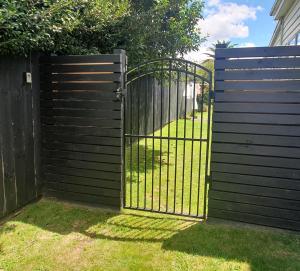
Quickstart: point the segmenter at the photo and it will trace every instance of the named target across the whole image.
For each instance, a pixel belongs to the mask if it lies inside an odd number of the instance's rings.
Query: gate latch
[[[121,101],[123,95],[122,92],[122,88],[118,88],[116,92],[116,99],[119,101]]]

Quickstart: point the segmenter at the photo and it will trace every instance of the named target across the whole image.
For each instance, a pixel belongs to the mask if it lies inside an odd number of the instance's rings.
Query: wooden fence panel
[[[0,84],[0,218],[27,204],[41,195],[41,184],[39,176],[40,169],[39,168],[40,159],[39,150],[40,143],[39,110],[39,80],[38,59],[38,55],[34,55],[29,58],[22,57],[2,56],[0,62],[0,75],[1,79]],[[31,72],[32,76],[32,84],[25,82],[25,72]]]
[[[88,56],[59,56],[45,57],[41,59],[41,69],[43,73],[41,85],[41,113],[43,148],[42,155],[45,189],[46,195],[53,196],[58,198],[97,205],[103,205],[119,209],[121,205],[121,128],[122,122],[121,101],[117,99],[116,91],[123,85],[125,58],[123,53],[110,55]]]
[[[215,63],[215,102],[214,107],[211,166],[211,173],[212,181],[209,194],[209,217],[233,220],[300,231],[300,71],[300,46],[271,48],[267,47],[257,48],[217,49]]]

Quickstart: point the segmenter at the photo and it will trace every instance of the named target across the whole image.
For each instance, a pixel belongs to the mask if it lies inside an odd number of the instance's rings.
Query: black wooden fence
[[[125,55],[117,53],[112,55],[88,56],[58,56],[42,58],[41,67],[43,74],[41,85],[42,96],[41,111],[43,147],[43,177],[45,181],[45,194],[64,199],[120,208],[121,204],[121,101],[116,99],[116,92],[123,82],[123,74],[125,66]]]
[[[126,118],[126,127],[131,127],[131,133],[138,135],[141,131],[146,135],[161,128],[167,124],[169,120],[168,114],[169,90],[169,83],[167,79],[162,81],[150,75],[147,75],[133,82],[127,86],[128,95],[126,101],[126,115],[130,116],[130,110],[132,110],[132,117],[136,118],[139,114],[139,123],[134,119]],[[186,114],[187,116],[192,113],[193,105],[193,99],[190,94],[186,87],[186,82],[182,79],[178,85],[178,114],[179,118],[184,118],[185,112],[185,95],[187,95]],[[176,99],[171,95],[170,117],[170,121],[176,120]],[[177,82],[174,78],[171,83],[170,93],[175,93],[177,88]],[[155,110],[155,114],[153,114],[153,107]],[[184,79],[184,76],[179,77]],[[153,128],[153,122],[155,126]],[[154,123],[153,121],[154,116]]]
[[[116,99],[118,88],[123,85],[123,75],[125,68],[125,53],[116,52],[112,55],[43,57],[41,63],[41,85],[39,81],[39,64],[37,56],[30,59],[14,57],[1,57],[0,73],[1,77],[0,98],[0,216],[4,216],[40,196],[43,184],[45,194],[64,199],[121,208],[122,129],[121,102]],[[300,47],[280,47],[272,48],[216,49],[215,94],[211,166],[212,180],[209,196],[209,217],[221,218],[296,230],[300,229]],[[33,84],[26,84],[23,77],[26,71],[33,74]],[[40,154],[40,129],[42,136],[42,151]],[[156,82],[152,82],[152,88],[159,88]],[[149,105],[149,115],[153,115]],[[40,171],[41,157],[43,167]],[[38,105],[41,99],[41,111]]]
[[[296,230],[300,230],[300,47],[291,47],[228,49],[217,49],[215,65],[215,100],[213,122],[212,162],[211,166],[212,176],[212,183],[209,196],[209,216],[213,217],[265,225]]]
[[[39,165],[40,161],[39,150],[39,146],[40,142],[39,137],[39,84],[38,55],[29,58],[19,57],[1,57],[0,60],[0,218],[23,206],[38,197],[41,193],[41,184],[39,176]],[[25,83],[25,72],[31,73],[33,84]]]

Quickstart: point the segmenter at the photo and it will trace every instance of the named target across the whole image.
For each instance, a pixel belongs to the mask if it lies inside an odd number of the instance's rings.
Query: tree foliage
[[[198,49],[202,40],[197,24],[198,20],[202,18],[203,5],[202,0],[0,0],[0,54],[27,54],[31,51],[42,51],[47,53],[66,54],[92,54],[111,53],[114,48],[122,48],[127,50],[132,63],[157,57],[176,56]]]

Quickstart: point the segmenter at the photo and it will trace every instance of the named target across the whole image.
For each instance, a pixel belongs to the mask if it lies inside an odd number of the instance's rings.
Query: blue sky
[[[230,40],[235,43],[240,47],[268,46],[273,32],[277,24],[269,14],[275,0],[205,0],[204,20],[199,21],[198,25],[201,31],[202,35],[207,35],[207,40],[199,51],[188,54],[187,57],[192,60],[201,61],[205,55],[205,53],[210,45],[218,40]]]
[[[253,43],[257,46],[268,46],[273,32],[275,28],[276,24],[272,17],[269,15],[274,2],[274,0],[225,0],[221,2],[233,2],[239,4],[243,4],[254,7],[257,6],[261,6],[262,10],[257,12],[256,15],[257,16],[256,20],[246,20],[245,23],[249,28],[249,37],[244,39],[234,38],[231,39],[236,43]]]

